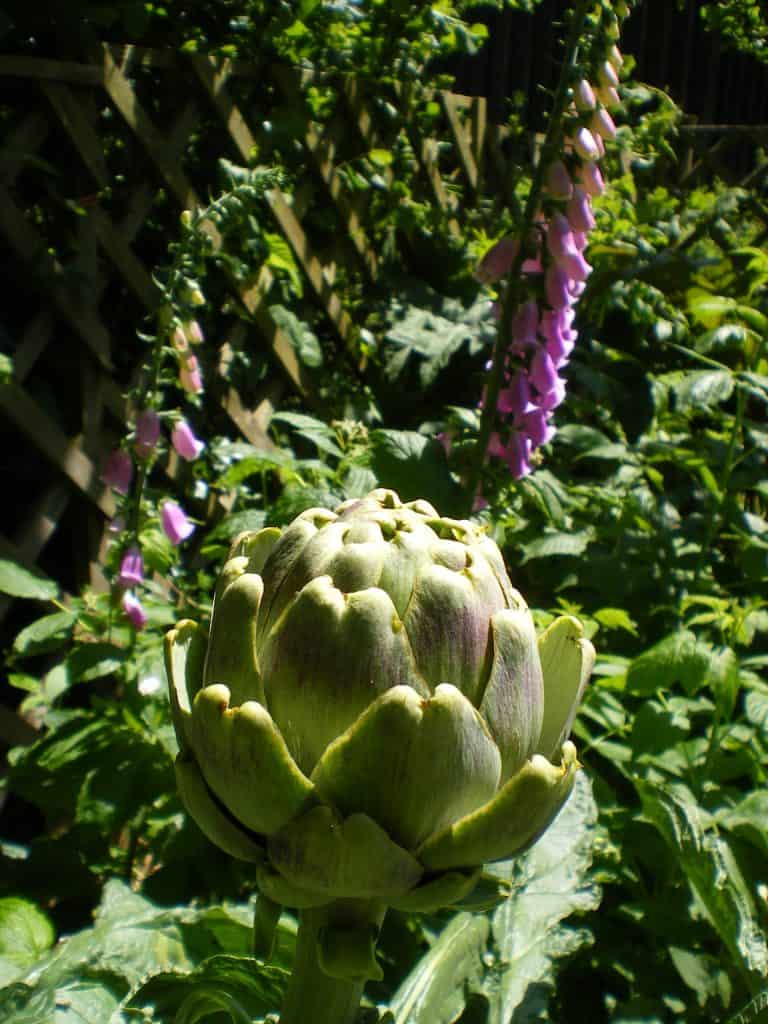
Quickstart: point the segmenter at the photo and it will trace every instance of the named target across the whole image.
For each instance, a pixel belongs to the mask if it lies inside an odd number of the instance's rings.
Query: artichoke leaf
[[[176,758],[175,767],[178,790],[188,812],[208,839],[234,858],[261,864],[266,859],[264,849],[233,822],[215,802],[195,761],[190,757],[182,753]]]
[[[562,747],[562,763],[557,767],[540,755],[534,755],[488,804],[429,839],[415,852],[424,867],[431,871],[474,866],[507,858],[526,849],[536,841],[554,819],[570,793],[578,766],[575,745],[567,741]]]
[[[582,625],[574,617],[564,616],[553,621],[539,638],[538,645],[543,675],[543,723],[536,751],[546,757],[551,757],[568,737],[582,696],[595,662],[595,651],[589,640],[585,638]]]
[[[393,842],[382,828],[366,815],[358,813],[344,819],[329,807],[320,805],[296,818],[268,840],[268,856],[275,868],[292,884],[300,888],[327,894],[327,900],[349,897],[374,899],[387,903],[393,898],[413,888],[422,875],[421,865],[412,855]]]
[[[446,872],[416,887],[402,896],[394,898],[390,904],[393,908],[406,912],[428,913],[464,900],[475,888],[480,876],[480,870],[467,872],[453,871]]]
[[[247,559],[243,556],[231,560],[226,564],[223,574],[225,583],[218,588],[214,603],[204,677],[206,684],[223,683],[229,688],[234,704],[242,704],[249,700],[256,700],[263,704],[264,698],[256,650],[256,624],[263,593],[263,582],[258,574],[246,572]]]
[[[250,830],[262,834],[271,834],[307,807],[314,797],[314,787],[296,765],[270,715],[262,705],[254,701],[230,709],[230,693],[225,685],[210,685],[201,690],[195,699],[188,731],[192,747],[208,786],[234,817]]]
[[[328,747],[311,775],[320,795],[346,815],[359,810],[374,819],[394,840],[407,849],[413,849],[429,835],[489,801],[498,788],[501,765],[499,752],[478,712],[455,686],[445,684],[438,686],[432,698],[425,699],[408,686],[393,687],[377,699],[344,734]]]
[[[277,527],[268,527],[257,531],[246,531],[237,535],[233,541],[229,553],[229,560],[238,557],[245,557],[247,561],[247,573],[260,574],[269,555],[283,532]]]
[[[189,740],[187,735],[192,703],[197,692],[202,688],[204,677],[203,669],[206,650],[206,633],[198,624],[190,620],[182,620],[166,634],[164,642],[165,663],[168,680],[173,721],[180,748],[184,751],[189,748]]]
[[[286,880],[277,870],[267,863],[257,869],[256,879],[258,887],[263,896],[277,904],[299,910],[321,906],[330,902],[330,898],[326,892],[305,889]]]

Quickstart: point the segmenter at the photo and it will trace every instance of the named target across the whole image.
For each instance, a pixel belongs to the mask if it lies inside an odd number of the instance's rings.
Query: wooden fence
[[[166,256],[149,224],[165,223],[169,238],[176,238],[179,212],[204,205],[215,178],[218,157],[249,165],[262,142],[271,110],[310,84],[309,77],[286,67],[242,67],[208,57],[102,46],[82,62],[4,56],[0,60],[7,130],[0,154],[0,231],[9,257],[5,281],[9,300],[0,329],[13,364],[13,379],[0,387],[6,477],[12,488],[0,519],[0,553],[79,585],[78,567],[88,563],[91,583],[98,584],[105,527],[115,512],[114,499],[99,478],[104,456],[120,437],[127,417],[122,393],[142,356],[134,334],[159,301],[151,270]],[[364,155],[392,136],[392,124],[381,130],[376,106],[356,81],[340,82],[336,113],[322,128],[307,118],[299,133],[301,173],[290,196],[275,188],[267,194],[272,227],[287,241],[304,277],[306,290],[341,353],[355,350],[357,327],[334,286],[340,259],[368,281],[376,280],[380,262],[370,237],[365,196],[349,188],[340,166],[351,154]],[[469,197],[480,191],[487,154],[500,167],[497,129],[486,124],[484,99],[436,94],[442,112],[433,134],[423,136],[403,118],[394,131],[406,134],[418,161],[418,187],[424,200],[443,208],[453,233],[462,231],[456,185]],[[297,392],[311,405],[318,398],[289,338],[271,316],[266,299],[273,277],[265,264],[252,285],[234,290],[258,329],[247,341],[268,351],[276,370],[248,402],[227,381],[227,368],[247,326],[238,322],[239,336],[218,339],[219,401],[236,429],[256,447],[270,448],[267,425],[285,393]],[[334,217],[334,245],[318,244],[305,224],[307,211],[320,200]]]

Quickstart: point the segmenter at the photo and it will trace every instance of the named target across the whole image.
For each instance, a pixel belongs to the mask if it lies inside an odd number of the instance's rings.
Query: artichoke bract
[[[180,747],[176,768],[182,800],[205,834],[229,854],[254,862],[258,887],[270,901],[296,908],[311,908],[347,898],[405,909],[428,910],[466,898],[476,884],[482,864],[524,851],[543,834],[569,795],[579,763],[568,736],[595,654],[577,619],[559,617],[537,638],[529,608],[510,582],[498,547],[476,525],[440,516],[426,500],[402,503],[394,492],[381,489],[331,510],[309,509],[282,531],[271,528],[237,537],[217,584],[209,634],[191,621],[182,621],[167,636],[166,649],[174,721]]]

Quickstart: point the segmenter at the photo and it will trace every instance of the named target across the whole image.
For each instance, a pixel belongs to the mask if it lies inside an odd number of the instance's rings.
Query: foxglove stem
[[[467,506],[470,513],[478,487],[489,441],[497,413],[497,401],[503,380],[504,364],[513,317],[523,298],[522,264],[525,258],[525,247],[521,246],[515,257],[507,281],[490,370],[487,379],[485,399],[482,411],[473,465],[467,480]],[[547,169],[558,158],[563,131],[563,117],[568,100],[568,91],[572,68],[577,58],[579,42],[587,13],[591,6],[590,0],[580,0],[573,10],[561,73],[551,109],[546,135],[533,175],[520,229],[519,238],[529,238],[536,217]]]

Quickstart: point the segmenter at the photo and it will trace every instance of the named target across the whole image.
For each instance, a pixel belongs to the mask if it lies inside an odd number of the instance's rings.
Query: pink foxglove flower
[[[195,345],[203,344],[204,336],[201,326],[197,320],[190,320],[184,326],[184,330],[186,337],[190,344]]]
[[[188,518],[179,504],[172,501],[167,501],[162,505],[161,514],[161,525],[166,535],[173,545],[177,545],[189,537],[195,531],[195,526]]]
[[[547,394],[555,388],[558,375],[552,360],[544,347],[540,347],[533,357],[530,369],[530,379],[540,396]]]
[[[130,591],[126,591],[123,596],[121,603],[123,611],[136,630],[142,630],[148,621],[148,616],[141,603]]]
[[[177,352],[182,353],[188,352],[189,344],[186,334],[182,326],[177,325],[171,335],[171,342],[172,346]]]
[[[562,267],[573,280],[584,281],[591,271],[591,267],[586,261],[575,243],[568,219],[562,214],[557,211],[552,217],[547,234],[547,242],[549,250],[556,264]]]
[[[182,362],[180,367],[179,378],[182,388],[189,393],[194,394],[201,393],[203,389],[202,376],[197,358],[193,355],[185,358]]]
[[[506,237],[497,242],[484,256],[475,272],[475,278],[481,283],[492,283],[504,277],[509,273],[518,254],[520,245],[519,240],[510,237]]]
[[[609,112],[602,107],[594,113],[590,123],[590,129],[597,138],[601,138],[605,140],[613,140],[616,136],[616,126]]]
[[[205,444],[196,437],[189,424],[185,420],[181,420],[176,423],[173,429],[171,436],[172,445],[179,456],[188,461],[192,461],[196,459],[205,448]]]
[[[529,439],[533,448],[537,448],[544,444],[548,443],[554,436],[556,431],[553,425],[548,421],[548,414],[543,410],[539,408],[532,410],[525,415],[522,425],[522,428],[525,434]]]
[[[532,468],[530,463],[531,443],[526,435],[517,432],[512,434],[505,453],[505,459],[512,475],[515,479],[519,479],[530,474]]]
[[[592,209],[590,194],[583,188],[576,185],[572,197],[566,207],[566,217],[572,230],[584,233],[591,231],[597,224]]]
[[[551,265],[545,275],[545,290],[547,301],[553,310],[562,310],[572,305],[572,297],[569,286],[571,281],[566,271],[558,265]]]
[[[143,459],[148,458],[154,450],[160,437],[160,420],[157,412],[151,409],[146,409],[140,413],[136,420],[134,448],[138,456]]]
[[[547,192],[555,199],[569,199],[573,192],[573,184],[565,164],[560,159],[550,164],[546,171],[544,179],[544,186]]]
[[[586,79],[581,79],[574,88],[574,99],[577,109],[581,111],[587,111],[594,110],[596,106],[596,98],[591,85]]]
[[[621,104],[621,100],[618,92],[616,88],[610,85],[602,86],[598,89],[598,96],[603,106],[609,110],[616,110]]]
[[[539,313],[538,306],[535,300],[530,300],[518,307],[511,324],[511,348],[513,352],[521,352],[527,347],[536,344],[537,331],[539,319]]]
[[[122,449],[115,449],[107,458],[102,475],[102,480],[114,490],[123,495],[128,494],[133,476],[133,463],[129,453]]]
[[[588,128],[582,126],[578,128],[573,137],[573,146],[577,154],[583,159],[589,161],[593,161],[599,158],[599,149],[594,136]]]
[[[589,162],[582,165],[579,172],[580,182],[585,191],[592,196],[602,195],[605,191],[605,184],[599,167],[595,163]]]
[[[132,546],[124,553],[121,563],[117,582],[121,587],[128,588],[144,583],[143,559],[140,551],[138,547]]]
[[[540,395],[537,399],[537,405],[541,410],[550,411],[558,407],[564,401],[566,390],[566,384],[563,378],[557,376],[551,390],[545,394]]]
[[[497,403],[497,410],[503,415],[511,415],[516,423],[532,407],[530,387],[527,374],[524,370],[520,370],[511,377],[508,387],[499,392]]]
[[[598,79],[600,86],[617,88],[619,84],[619,78],[616,70],[610,60],[604,60],[601,64],[598,70]]]

